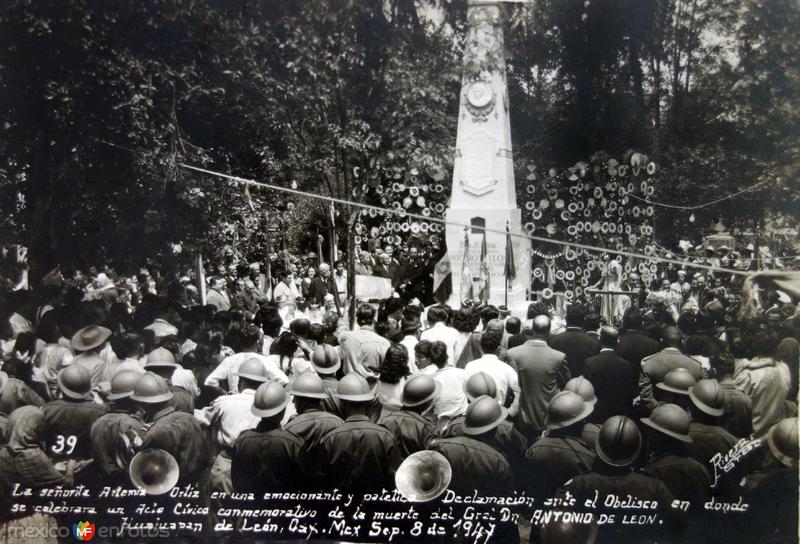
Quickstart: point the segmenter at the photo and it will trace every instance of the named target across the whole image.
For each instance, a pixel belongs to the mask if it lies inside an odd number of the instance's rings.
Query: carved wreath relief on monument
[[[465,95],[465,105],[472,117],[473,122],[486,122],[495,105],[496,99],[495,93],[490,83],[482,80],[472,81],[466,88]]]

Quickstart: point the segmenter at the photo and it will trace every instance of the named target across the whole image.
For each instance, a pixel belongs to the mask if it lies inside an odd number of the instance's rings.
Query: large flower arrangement
[[[448,189],[444,182],[449,171],[444,164],[433,164],[421,156],[418,161],[413,160],[407,167],[385,168],[383,179],[378,183],[368,187],[365,196],[366,203],[379,207],[391,209],[391,212],[371,209],[363,211],[355,225],[355,240],[357,248],[366,249],[370,240],[377,240],[383,245],[393,245],[403,259],[413,259],[421,266],[427,266],[440,257],[444,247],[444,225],[436,221],[430,221],[407,215],[412,214],[433,219],[442,219],[446,208]],[[415,251],[413,256],[409,255],[413,247]]]
[[[630,259],[612,255],[623,267],[622,282],[635,270],[646,282],[656,271],[656,262],[649,257],[655,256],[657,246],[653,244],[655,209],[645,201],[655,193],[658,167],[640,152],[630,152],[620,160],[598,153],[587,162],[580,162],[566,169],[540,169],[531,164],[525,165],[525,183],[518,184],[519,201],[523,203],[523,226],[529,234],[536,237],[574,242],[589,246],[628,251],[648,256],[642,259]],[[597,281],[604,267],[603,253],[579,248],[572,248],[533,240],[531,252],[534,290],[564,292],[567,299],[583,298],[585,289]]]

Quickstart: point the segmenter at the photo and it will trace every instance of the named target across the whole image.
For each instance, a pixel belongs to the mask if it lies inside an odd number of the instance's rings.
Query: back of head
[[[601,319],[600,314],[594,311],[589,311],[586,315],[584,319],[584,324],[583,326],[586,331],[596,331],[600,327]]]
[[[296,319],[291,322],[289,328],[290,332],[301,338],[307,338],[308,336],[311,324],[308,319],[300,318],[302,319]]]
[[[521,330],[521,320],[517,317],[511,316],[506,319],[505,325],[506,331],[509,335],[519,334]]]
[[[427,319],[430,325],[440,322],[446,322],[448,315],[448,313],[446,309],[440,305],[436,305],[428,309],[427,314]]]
[[[356,320],[358,325],[362,326],[369,325],[373,324],[375,317],[375,310],[370,304],[366,303],[362,303],[358,308],[356,314]]]
[[[541,301],[537,301],[530,304],[527,310],[526,319],[533,320],[536,316],[543,315],[547,315],[547,308],[545,304]]]
[[[245,349],[250,348],[256,345],[259,341],[261,337],[261,332],[257,326],[253,324],[248,324],[241,330],[240,334],[242,345]]]
[[[585,310],[582,304],[578,303],[574,304],[570,305],[567,309],[565,318],[567,326],[572,327],[584,327]]]
[[[677,327],[671,326],[664,326],[661,332],[661,342],[663,347],[674,347],[679,348],[681,347],[682,339],[681,331]]]
[[[542,338],[546,338],[549,336],[551,328],[551,322],[550,318],[546,315],[539,315],[533,318],[531,332],[533,337]]]
[[[642,314],[639,310],[634,308],[630,308],[624,313],[623,318],[623,328],[626,330],[638,330],[642,328]]]
[[[401,344],[391,344],[379,366],[378,371],[382,382],[390,384],[395,384],[399,383],[401,379],[409,375],[410,372],[408,364],[409,358],[406,347]]]
[[[503,334],[502,329],[502,321],[498,320],[494,320],[490,323],[498,322],[501,328],[498,331],[496,327],[491,328],[487,326],[487,330],[481,334],[480,345],[484,354],[495,354],[502,343]]]
[[[497,319],[500,315],[498,308],[492,305],[487,305],[481,309],[480,314],[480,318],[485,327],[487,323],[493,319]]]
[[[430,350],[430,356],[431,362],[439,368],[443,368],[447,364],[448,360],[447,346],[443,342],[439,341],[435,341],[431,343]]]
[[[619,331],[615,327],[611,326],[603,326],[600,330],[600,340],[602,347],[615,348],[618,342],[619,335]]]

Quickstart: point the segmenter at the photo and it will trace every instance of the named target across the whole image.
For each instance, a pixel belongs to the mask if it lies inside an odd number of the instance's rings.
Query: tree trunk
[[[27,231],[28,231],[28,247],[29,283],[31,287],[37,286],[42,278],[56,266],[56,241],[53,211],[53,182],[52,151],[47,144],[48,139],[43,135],[37,153],[32,163],[29,192],[26,196],[29,207]]]

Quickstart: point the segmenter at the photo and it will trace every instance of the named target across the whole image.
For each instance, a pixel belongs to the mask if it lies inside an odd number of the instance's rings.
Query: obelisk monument
[[[517,277],[505,287],[506,224],[512,234],[522,235],[521,212],[517,207],[516,201],[501,11],[497,1],[468,0],[468,31],[464,55],[464,69],[461,92],[451,198],[446,214],[446,240],[453,280],[453,293],[448,303],[455,308],[461,307],[462,275],[465,234],[464,225],[469,225],[470,252],[468,261],[475,284],[475,299],[479,288],[480,259],[483,234],[479,227],[485,226],[490,277],[489,303],[499,306],[506,303],[509,309],[518,312],[526,305],[526,293],[530,283],[530,241],[518,236],[512,236]]]

